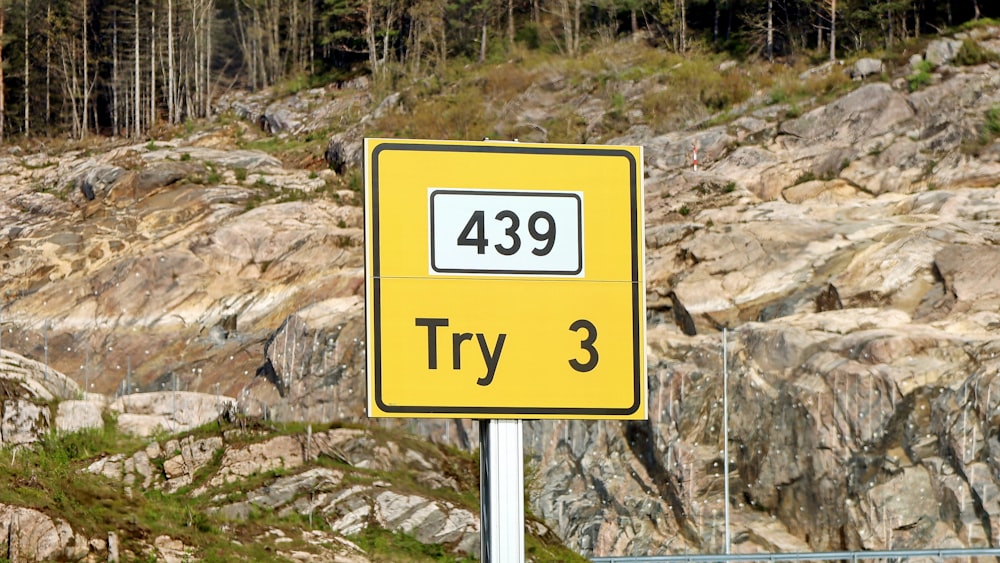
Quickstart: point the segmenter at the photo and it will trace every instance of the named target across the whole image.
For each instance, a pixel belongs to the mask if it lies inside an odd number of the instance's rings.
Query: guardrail
[[[648,563],[703,562],[723,563],[738,562],[809,561],[849,561],[853,562],[882,560],[891,561],[905,561],[912,558],[935,558],[941,562],[953,559],[967,559],[976,556],[994,556],[1000,560],[1000,548],[959,548],[949,549],[856,551],[827,552],[729,554],[674,555],[631,557],[599,557],[591,558],[592,563]]]

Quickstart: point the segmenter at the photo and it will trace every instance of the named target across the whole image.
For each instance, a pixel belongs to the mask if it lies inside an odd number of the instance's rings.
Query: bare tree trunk
[[[686,36],[686,6],[687,0],[680,0],[680,52],[684,53],[687,49]]]
[[[288,26],[288,31],[289,50],[292,56],[292,70],[294,74],[300,72],[304,69],[301,64],[300,49],[300,36],[299,31],[301,27],[299,11],[299,0],[292,0]]]
[[[190,33],[193,44],[193,49],[189,56],[188,69],[185,73],[186,86],[187,90],[188,110],[187,115],[191,117],[200,114],[201,108],[200,91],[201,83],[201,39],[199,23],[201,2],[192,2],[190,11],[191,21],[191,29]],[[193,71],[193,78],[190,77]]]
[[[442,68],[446,61],[448,52],[447,39],[447,29],[446,2],[441,2],[439,9],[439,35],[440,39],[439,64]]]
[[[87,136],[89,132],[89,96],[90,92],[89,83],[89,63],[88,32],[89,28],[88,23],[88,0],[82,0],[83,23],[82,42],[83,57],[82,96],[83,103],[82,110],[82,128],[79,136],[83,138]],[[3,31],[0,31],[1,36]]]
[[[507,37],[509,45],[513,45],[514,41],[515,34],[514,15],[513,4],[513,0],[508,0],[507,5]]]
[[[581,9],[582,0],[575,0],[573,24],[574,31],[573,32],[573,54],[579,53],[580,45]]]
[[[211,112],[211,73],[212,45],[213,26],[215,13],[214,6],[214,0],[208,0],[205,27],[205,43],[204,74],[203,115],[207,117]],[[312,24],[310,18],[310,30],[312,30]]]
[[[157,122],[156,105],[156,17],[155,19],[156,11],[155,4],[151,11],[150,56],[150,77],[149,100],[149,118],[148,125],[151,129]]]
[[[0,143],[4,142],[5,130],[5,112],[6,108],[5,103],[4,66],[2,47],[2,43],[0,43]],[[4,33],[6,2],[0,0],[0,38]]]
[[[118,38],[117,19],[118,12],[116,6],[113,13],[112,38],[112,79],[111,83],[112,93],[112,107],[111,111],[112,117],[112,137],[117,137],[119,134],[119,111],[120,109],[118,100],[119,76]]]
[[[29,1],[25,0],[24,5],[24,86],[23,88],[24,92],[24,132],[25,136],[30,136],[30,98],[29,94],[30,90],[30,58],[29,31],[28,25],[29,15]]]
[[[390,42],[389,40],[394,22],[394,2],[389,2],[386,7],[385,17],[383,29],[382,46],[382,61],[381,65],[385,70],[388,63],[390,54],[389,49]]]
[[[72,119],[71,133],[73,137],[78,137],[81,133],[80,121],[78,103],[79,85],[78,74],[76,66],[76,61],[79,54],[76,50],[75,42],[71,40],[71,44],[67,47],[66,45],[60,45],[60,51],[61,63],[63,70],[63,90],[69,101]],[[2,67],[0,67],[0,75],[2,75]],[[67,50],[72,51],[67,54]],[[0,89],[0,94],[2,94],[2,89]]]
[[[829,45],[830,43],[830,60],[831,62],[836,60],[836,0],[830,0],[831,2],[830,36]]]
[[[140,95],[141,82],[140,77],[140,27],[139,0],[135,0],[134,5],[134,16],[135,20],[134,25],[135,32],[134,41],[134,80],[133,135],[135,138],[139,138],[141,130],[140,107],[141,100]]]
[[[46,83],[45,106],[45,119],[47,130],[51,124],[51,80],[52,58],[52,32],[51,28],[52,14],[51,2],[48,2],[46,12],[47,12],[46,25]]]
[[[307,2],[308,9],[307,20],[309,23],[308,43],[309,57],[309,70],[310,74],[315,74],[315,31],[316,27],[314,9],[314,2]]]
[[[773,14],[773,0],[767,0],[767,39],[766,48],[769,61],[773,62],[774,56],[774,37]]]
[[[487,21],[488,20],[486,11],[484,10],[482,15],[481,26],[480,51],[479,58],[479,62],[485,62],[487,51],[487,42],[488,38]]]
[[[254,32],[253,39],[255,44],[254,49],[254,57],[255,65],[258,69],[258,80],[262,88],[266,87],[269,83],[267,71],[268,67],[263,49],[264,33],[262,28],[259,10],[253,8],[253,27]]]
[[[377,78],[380,74],[378,59],[378,54],[375,33],[375,25],[374,0],[366,0],[365,9],[365,33],[369,54],[369,64],[371,69],[372,75]]]
[[[167,0],[167,87],[168,123],[176,123],[177,100],[176,99],[176,82],[174,58],[174,40],[173,17],[173,0]]]
[[[579,41],[576,35],[579,28],[579,10],[580,0],[575,0],[575,7],[570,6],[570,0],[560,0],[560,17],[562,24],[566,54],[572,57],[576,55]]]

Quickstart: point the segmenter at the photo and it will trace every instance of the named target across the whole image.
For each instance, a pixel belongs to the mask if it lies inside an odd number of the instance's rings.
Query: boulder
[[[189,163],[179,162],[162,161],[149,165],[139,173],[136,180],[135,187],[139,192],[146,192],[155,188],[166,186],[184,179],[195,173],[200,167]]]
[[[343,174],[349,169],[360,169],[363,161],[363,139],[359,130],[347,130],[333,135],[328,142],[324,157],[329,166],[339,174]]]
[[[792,136],[805,144],[812,145],[819,141],[850,145],[859,145],[865,140],[874,138],[900,129],[904,123],[913,118],[915,113],[904,95],[893,90],[890,85],[883,83],[870,83],[827,105],[817,108],[798,118],[784,122],[780,125],[779,133]],[[836,123],[837,127],[830,127],[830,123]]]
[[[857,80],[862,80],[870,76],[876,75],[880,75],[885,69],[883,62],[879,59],[865,57],[860,59],[854,63],[848,72],[852,79]]]
[[[102,415],[103,405],[98,402],[82,400],[66,400],[60,402],[57,407],[55,426],[59,432],[72,433],[87,429],[98,429],[103,428],[104,423]]]
[[[31,400],[22,398],[4,400],[0,406],[0,446],[19,446],[32,444],[38,441],[48,433],[51,426],[49,406],[42,404],[38,404]]]
[[[78,533],[74,532],[67,522],[59,518],[53,518],[35,509],[0,504],[0,529],[5,531],[3,541],[7,551],[6,558],[11,561],[30,561],[79,560],[87,555],[89,548],[89,541]]]
[[[926,48],[924,58],[935,66],[940,66],[951,62],[957,54],[962,45],[962,41],[957,39],[945,38],[939,38],[931,41]]]
[[[123,395],[111,403],[108,408],[112,411],[119,413],[118,420],[119,427],[126,432],[141,436],[150,436],[159,429],[176,432],[192,429],[215,420],[227,405],[234,403],[235,399],[219,395],[182,391],[164,391]]]
[[[85,167],[83,172],[69,181],[75,182],[79,190],[87,200],[93,200],[106,195],[110,188],[126,170],[117,166],[111,165],[98,164],[93,166]]]

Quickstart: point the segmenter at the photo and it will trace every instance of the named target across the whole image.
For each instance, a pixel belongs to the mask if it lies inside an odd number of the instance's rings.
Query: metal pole
[[[523,436],[521,420],[484,419],[480,421],[481,539],[481,562],[486,563],[497,563],[524,562],[524,494],[523,471]]]
[[[44,352],[44,378],[47,382],[48,378],[49,367],[48,350],[48,340],[50,325],[48,320],[43,327],[44,331],[44,344],[43,348]]]
[[[727,329],[723,328],[723,406],[724,410],[723,431],[724,485],[724,517],[725,555],[731,554],[731,541],[730,524],[729,501],[730,490],[729,451],[729,414],[728,391],[728,360],[727,337]]]

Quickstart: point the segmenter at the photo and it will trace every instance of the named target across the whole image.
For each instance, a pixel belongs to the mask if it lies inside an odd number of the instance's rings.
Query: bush
[[[989,145],[995,140],[1000,137],[1000,104],[995,104],[985,112],[984,118],[984,122],[980,129],[980,133],[978,141],[979,146],[984,147]],[[978,153],[978,149],[971,152]]]
[[[523,26],[516,32],[515,39],[518,42],[525,45],[528,49],[537,50],[541,45],[541,33],[538,25],[532,22]]]
[[[932,63],[927,60],[922,60],[915,65],[915,72],[908,77],[909,92],[913,92],[918,90],[929,83],[931,80],[931,72],[934,68]]]
[[[990,63],[991,62],[1000,62],[1000,55],[986,49],[979,43],[970,39],[965,39],[954,59],[955,65],[967,66],[971,66]]]

